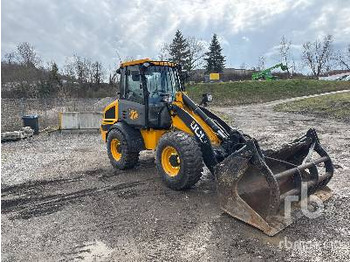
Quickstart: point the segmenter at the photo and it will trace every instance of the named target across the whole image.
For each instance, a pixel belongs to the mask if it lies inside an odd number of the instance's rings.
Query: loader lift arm
[[[176,105],[170,105],[170,109],[173,110],[193,133],[202,150],[203,158],[204,162],[210,171],[214,174],[214,167],[226,157],[230,154],[236,151],[239,147],[244,145],[248,137],[241,132],[230,127],[218,116],[206,109],[198,106],[186,95],[182,93],[182,98],[185,105],[196,114],[215,132],[222,142],[220,147],[213,147],[210,140],[199,122],[194,118],[185,110]]]

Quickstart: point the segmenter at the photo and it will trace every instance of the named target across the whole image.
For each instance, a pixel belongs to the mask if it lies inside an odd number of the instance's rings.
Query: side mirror
[[[212,102],[213,100],[213,98],[211,94],[207,93],[203,94],[202,95],[202,100],[199,105],[201,106],[202,104],[205,108],[208,104],[208,102]]]
[[[116,71],[117,74],[121,74],[121,71],[119,67]]]

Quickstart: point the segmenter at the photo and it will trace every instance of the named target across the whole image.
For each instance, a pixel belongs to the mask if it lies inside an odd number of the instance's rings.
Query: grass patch
[[[309,114],[329,118],[333,118],[347,122],[350,122],[350,93],[341,93],[339,94],[327,95],[290,102],[277,105],[274,108],[274,110],[279,111],[296,113]]]
[[[346,81],[330,81],[308,80],[280,80],[276,81],[250,81],[234,82],[212,83],[204,83],[192,85],[187,87],[187,90],[191,98],[193,98],[197,103],[201,101],[203,93],[211,93],[213,96],[213,105],[237,105],[255,103],[267,102],[280,99],[289,98],[326,92],[339,90],[350,89],[350,82]]]

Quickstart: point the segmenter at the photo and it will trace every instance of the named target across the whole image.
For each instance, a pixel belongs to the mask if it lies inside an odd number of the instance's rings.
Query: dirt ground
[[[336,167],[336,173],[329,185],[335,195],[325,205],[324,213],[316,219],[302,218],[275,237],[269,237],[257,230],[225,214],[218,206],[214,182],[208,173],[204,174],[201,181],[191,190],[180,192],[172,191],[163,185],[156,171],[153,152],[143,152],[139,164],[135,169],[127,171],[114,171],[108,161],[104,144],[97,133],[81,134],[54,133],[50,135],[44,134],[29,140],[2,144],[2,261],[274,261],[336,261],[350,260],[350,198],[350,125],[344,123],[307,116],[273,112],[272,107],[274,103],[264,104],[230,108],[215,108],[215,110],[225,113],[233,123],[246,133],[257,138],[263,148],[284,143],[304,134],[311,127],[316,127],[322,143],[332,158]]]

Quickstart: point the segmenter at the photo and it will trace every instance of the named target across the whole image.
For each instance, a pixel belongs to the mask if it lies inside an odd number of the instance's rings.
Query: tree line
[[[350,43],[345,50],[334,50],[333,43],[334,39],[332,35],[327,35],[323,38],[303,43],[301,47],[302,51],[300,56],[301,68],[297,68],[296,56],[293,51],[293,46],[292,41],[283,36],[278,46],[277,57],[275,57],[276,63],[282,63],[287,66],[287,74],[290,78],[293,74],[300,73],[306,67],[313,77],[317,77],[331,70],[339,69],[342,70],[350,70]],[[213,34],[210,44],[207,51],[203,42],[192,36],[185,38],[180,30],[177,30],[173,39],[170,43],[165,43],[162,48],[159,57],[160,59],[169,60],[182,64],[185,70],[191,71],[204,67],[206,73],[222,73],[225,67],[226,58],[223,54],[223,50],[218,40],[217,34]],[[257,65],[250,68],[253,71],[260,71],[266,69],[266,57],[262,55],[258,57]],[[248,69],[248,66],[243,62],[239,69]]]
[[[66,60],[64,66],[60,69],[55,61],[44,64],[33,46],[26,42],[18,44],[13,51],[5,54],[2,61],[2,95],[6,97],[32,97],[30,98],[54,97],[58,96],[63,97],[95,97],[106,96],[114,94],[116,89],[116,81],[115,76],[109,75],[109,81],[106,80],[106,71],[101,62],[96,61],[76,55]]]
[[[350,44],[343,50],[335,50],[333,44],[334,40],[333,36],[329,34],[325,36],[321,39],[317,39],[313,41],[308,41],[302,44],[301,59],[302,65],[306,67],[313,77],[317,77],[333,70],[350,70]],[[282,36],[280,44],[279,51],[281,62],[288,66],[288,74],[292,70],[296,71],[295,64],[294,56],[291,48],[292,44],[291,40],[287,40],[286,36]]]
[[[2,97],[101,97],[114,95],[118,86],[115,70],[108,74],[101,62],[75,55],[67,60],[61,69],[54,61],[44,64],[41,58],[31,44],[25,42],[17,45],[16,49],[4,55],[2,61]],[[192,36],[185,37],[180,30],[177,30],[172,41],[163,45],[158,58],[162,60],[169,60],[181,64],[183,68],[193,74],[196,69],[204,68],[206,73],[222,73],[225,68],[226,59],[217,34],[213,34],[209,44]],[[308,69],[313,77],[317,77],[334,69],[350,70],[350,44],[343,50],[335,50],[333,44],[334,39],[332,35],[328,35],[320,39],[306,42],[301,45],[300,61],[303,67]],[[282,63],[288,67],[287,76],[290,77],[303,70],[298,69],[292,42],[282,35],[275,58],[276,63]],[[250,67],[250,71],[259,71],[266,68],[266,60],[265,56],[259,56],[257,66]],[[249,69],[243,62],[239,68],[243,69]],[[224,75],[223,80],[233,80]],[[197,81],[202,81],[204,76],[200,76]]]

